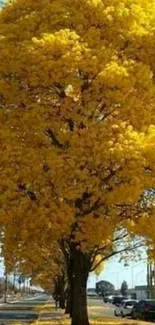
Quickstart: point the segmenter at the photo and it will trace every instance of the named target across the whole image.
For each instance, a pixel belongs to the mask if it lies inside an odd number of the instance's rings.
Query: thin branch
[[[117,242],[125,238],[129,235],[127,232],[123,234],[123,231],[121,236],[121,234],[112,240],[113,243]]]
[[[74,130],[74,122],[71,118],[67,118],[64,120],[68,123],[69,129],[72,133]]]
[[[63,86],[62,85],[58,83],[54,83],[54,87],[58,96],[61,98],[59,99],[64,99],[66,96],[65,90]]]
[[[18,189],[19,191],[24,193],[24,194],[28,195],[29,198],[33,201],[37,201],[37,197],[36,192],[33,191],[26,188],[26,185],[24,183],[20,183],[19,185],[18,183]]]
[[[67,148],[67,145],[66,144],[62,144],[58,139],[54,133],[53,130],[49,129],[48,128],[45,132],[44,131],[45,135],[49,137],[52,141],[52,144],[56,147],[61,148],[59,149],[63,149]]]
[[[89,74],[87,73],[82,72],[84,71],[79,70],[79,76],[82,78],[83,82],[82,86],[81,87],[81,93],[82,93],[87,90],[89,89],[93,82],[96,78],[98,74],[94,75],[95,76],[90,79],[89,78]]]
[[[91,268],[90,272],[93,272],[101,263],[110,258],[114,256],[123,252],[130,251],[132,251],[143,246],[142,244],[138,244],[132,247],[128,247],[121,249],[117,251],[115,251],[111,253],[105,257],[101,258],[101,260],[92,268]]]

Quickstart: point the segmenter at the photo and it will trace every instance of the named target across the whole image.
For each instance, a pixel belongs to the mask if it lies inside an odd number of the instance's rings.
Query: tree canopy
[[[153,226],[154,212],[151,206],[142,203],[149,188],[154,188],[155,165],[154,161],[155,126],[154,39],[155,5],[153,0],[112,0],[108,1],[102,0],[44,0],[40,1],[26,0],[13,0],[0,10],[0,146],[1,150],[0,173],[0,223],[4,230],[4,255],[10,257],[13,244],[20,249],[22,240],[29,243],[29,236],[33,238],[34,243],[51,243],[58,240],[62,244],[64,254],[69,251],[73,262],[76,253],[87,259],[88,270],[96,255],[100,254],[104,257],[105,252],[113,250],[116,231],[125,228],[133,235],[148,235],[154,242],[154,236],[145,224]],[[86,321],[80,320],[73,325],[86,325]]]
[[[16,0],[7,5],[0,13],[0,77],[1,109],[0,113],[1,133],[1,194],[0,198],[2,219],[4,210],[6,225],[15,218],[17,222],[13,225],[22,224],[24,237],[29,232],[40,233],[39,239],[46,236],[44,227],[50,230],[50,237],[60,238],[72,233],[75,240],[79,242],[82,249],[87,250],[110,240],[118,223],[127,218],[135,220],[141,212],[140,197],[148,187],[153,186],[154,174],[154,81],[153,77],[154,69],[152,54],[154,47],[153,29],[154,25],[154,1],[127,1],[123,3],[114,0],[109,3],[102,1],[75,1],[70,7],[70,1],[40,1],[40,2]],[[94,236],[94,227],[97,232]]]

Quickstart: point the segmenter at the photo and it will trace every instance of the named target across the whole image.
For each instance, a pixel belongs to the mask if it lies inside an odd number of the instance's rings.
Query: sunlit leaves
[[[14,0],[0,12],[0,141],[1,152],[0,173],[0,207],[3,212],[0,219],[1,225],[6,227],[5,248],[9,253],[12,241],[18,250],[24,239],[28,243],[32,235],[34,242],[50,243],[61,238],[73,241],[83,250],[89,251],[100,245],[110,245],[115,231],[119,224],[127,226],[131,233],[144,233],[145,218],[137,224],[136,220],[143,216],[141,198],[148,188],[154,186],[155,100],[154,71],[154,26],[155,14],[154,1],[136,0],[125,1],[83,0],[32,1]]]

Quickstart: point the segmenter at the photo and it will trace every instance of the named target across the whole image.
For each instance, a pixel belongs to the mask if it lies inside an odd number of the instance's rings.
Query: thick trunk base
[[[67,289],[67,294],[66,305],[65,314],[69,314],[71,317],[72,312],[71,311],[71,290],[69,289]]]
[[[72,278],[73,288],[73,292],[72,313],[72,321],[71,325],[89,325],[88,315],[87,306],[87,293],[86,295],[87,282],[89,271],[89,267],[88,263],[87,256],[79,250],[75,249],[74,251],[73,270]]]
[[[60,298],[59,302],[59,306],[61,309],[65,309],[65,298]]]
[[[71,325],[81,325],[79,324],[84,325],[90,325],[87,314],[86,317],[83,317],[82,312],[81,315],[79,313],[78,317],[73,317],[72,320]]]

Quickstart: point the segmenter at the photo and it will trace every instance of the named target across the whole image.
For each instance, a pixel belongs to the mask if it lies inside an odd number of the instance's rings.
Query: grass
[[[134,321],[130,319],[121,319],[106,317],[106,315],[102,317],[102,313],[99,317],[96,312],[93,316],[94,311],[99,312],[99,310],[104,308],[101,306],[93,305],[88,307],[90,312],[92,312],[92,316],[90,313],[90,325],[145,325],[154,324],[152,323],[138,321]],[[47,303],[47,304],[39,306],[37,306],[31,309],[37,312],[41,315],[43,313],[52,313],[55,318],[54,320],[46,321],[44,321],[38,320],[28,324],[31,325],[71,325],[71,323],[70,319],[65,316],[63,311],[59,309],[57,310],[59,311],[55,311],[55,304],[53,303]],[[24,325],[24,322],[13,322],[9,324],[12,325]],[[21,310],[24,309],[25,308],[21,308]],[[3,310],[3,307],[0,309]],[[55,319],[58,317],[59,319]]]
[[[122,320],[104,319],[106,320],[101,319],[99,320],[90,320],[90,325],[145,325],[154,324],[152,323],[144,322],[129,320]],[[40,321],[38,320],[34,322],[30,323],[30,325],[70,325],[71,323],[69,319],[60,319],[62,320],[48,321]],[[21,322],[12,322],[14,323],[10,323],[10,325],[23,325],[23,323]]]
[[[130,319],[125,319],[127,320],[121,319],[105,318],[100,318],[96,319],[90,319],[90,325],[145,325],[154,324],[152,323],[138,321],[134,321]],[[67,319],[63,318],[59,320],[43,321],[37,321],[30,325],[70,325],[71,323],[70,319]],[[17,325],[16,323],[15,325]]]
[[[39,312],[39,313],[42,312],[40,313],[45,312],[50,312],[55,311],[55,305],[53,304],[48,304],[44,305],[38,306],[34,308],[33,309],[33,310]]]

